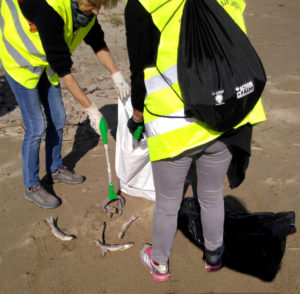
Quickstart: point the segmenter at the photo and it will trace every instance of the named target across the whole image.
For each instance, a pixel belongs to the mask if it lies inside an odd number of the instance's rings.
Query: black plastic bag
[[[234,270],[255,276],[266,281],[272,281],[280,268],[280,264],[285,251],[286,239],[288,235],[296,232],[295,225],[295,212],[282,212],[278,213],[266,212],[255,213],[241,212],[225,210],[224,237],[224,242],[225,250],[223,260],[224,265]],[[196,198],[186,197],[182,202],[178,218],[178,226],[187,237],[200,248],[204,250],[204,241],[202,227],[200,217],[200,209],[199,204]]]
[[[216,0],[187,0],[183,12],[178,53],[178,78],[184,101],[185,114],[189,117],[194,117],[204,122],[211,128],[218,131],[227,131],[239,123],[253,108],[262,94],[266,81],[266,75],[262,64],[258,56],[244,32],[239,27]]]

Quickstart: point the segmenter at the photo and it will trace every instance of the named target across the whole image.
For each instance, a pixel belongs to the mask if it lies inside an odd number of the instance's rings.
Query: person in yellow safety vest
[[[97,16],[101,8],[109,8],[117,6],[118,0],[2,0],[0,22],[0,58],[8,82],[15,96],[22,115],[25,127],[25,133],[22,148],[22,158],[23,174],[25,189],[24,198],[42,208],[54,208],[60,205],[60,200],[49,192],[41,185],[39,177],[39,150],[42,137],[46,134],[46,170],[53,183],[62,182],[77,184],[83,182],[85,178],[75,173],[62,164],[61,152],[64,126],[66,117],[59,81],[60,78],[88,116],[92,127],[100,136],[99,125],[101,114],[96,105],[92,103],[77,82],[71,72],[72,62],[71,55],[82,40],[91,46],[99,60],[107,69],[111,73],[114,84],[120,98],[122,99],[129,95],[130,89],[122,74],[119,70],[104,40],[104,33],[97,20]]]
[[[250,147],[252,132],[252,126],[267,119],[260,99],[252,111],[233,129],[225,133],[214,131],[197,119],[184,117],[184,107],[182,99],[178,99],[169,84],[176,89],[180,88],[177,77],[177,59],[181,19],[185,0],[155,0],[128,0],[125,9],[125,21],[128,53],[130,61],[133,115],[128,122],[129,131],[134,134],[138,127],[145,127],[150,158],[152,166],[156,197],[152,228],[152,244],[144,244],[140,250],[140,257],[143,263],[149,268],[153,278],[158,281],[167,281],[170,276],[168,265],[169,257],[177,227],[178,212],[182,201],[185,182],[191,163],[195,162],[197,174],[197,190],[198,198],[201,208],[201,219],[203,230],[206,260],[205,267],[208,271],[213,271],[221,268],[224,249],[223,240],[224,213],[223,186],[224,179],[227,174],[231,188],[237,187],[244,179],[250,156]],[[243,13],[245,6],[244,0],[227,1],[217,0],[246,34]]]

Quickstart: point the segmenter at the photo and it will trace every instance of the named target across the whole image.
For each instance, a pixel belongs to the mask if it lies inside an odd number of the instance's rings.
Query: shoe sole
[[[64,180],[53,180],[52,178],[52,182],[55,183],[53,184],[63,182],[69,184],[75,184],[73,185],[83,183],[85,179],[83,179],[83,180],[79,182],[75,182]]]
[[[38,206],[42,208],[50,209],[58,207],[60,204],[59,202],[58,205],[54,206],[49,206],[41,204],[37,202],[33,199],[30,197],[25,194],[27,193],[24,193],[24,199],[30,202],[32,202],[36,204]]]
[[[222,268],[222,264],[214,265],[216,266],[205,263],[205,269],[209,272],[214,272],[220,270]]]

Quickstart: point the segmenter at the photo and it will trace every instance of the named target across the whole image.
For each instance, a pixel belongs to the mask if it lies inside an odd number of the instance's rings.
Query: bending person
[[[22,148],[22,158],[23,174],[25,189],[24,198],[42,208],[56,208],[60,203],[59,199],[46,191],[39,181],[39,153],[42,136],[46,135],[46,169],[54,183],[63,182],[74,184],[80,183],[84,180],[83,176],[76,174],[62,164],[61,152],[64,126],[66,118],[61,92],[59,79],[61,79],[74,98],[79,102],[83,109],[87,113],[92,127],[99,135],[99,123],[101,115],[96,105],[92,103],[80,87],[71,72],[72,63],[71,54],[83,40],[91,46],[100,61],[110,72],[119,95],[122,99],[129,94],[129,87],[115,63],[104,41],[104,34],[96,18],[101,7],[108,8],[116,6],[119,0],[3,0],[1,4],[0,31],[0,57],[6,77],[19,105],[25,127],[25,133]]]

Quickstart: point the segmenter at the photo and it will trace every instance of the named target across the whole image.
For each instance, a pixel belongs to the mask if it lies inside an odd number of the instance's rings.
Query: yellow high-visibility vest
[[[144,119],[150,158],[151,162],[163,159],[175,157],[183,152],[212,141],[222,135],[222,133],[209,128],[202,122],[194,118],[184,118],[184,103],[177,96],[175,91],[182,97],[177,75],[177,63],[179,40],[181,21],[185,0],[138,0],[151,15],[153,22],[160,32],[160,38],[157,55],[156,66],[148,67],[144,70],[145,82],[147,92],[145,101],[144,114]],[[245,25],[243,17],[243,12],[245,8],[245,2],[242,0],[218,0],[219,3],[242,29],[246,33]],[[260,99],[252,110],[235,128],[237,128],[248,123],[254,125],[267,119]]]
[[[0,59],[5,70],[12,78],[25,87],[31,89],[35,88],[43,71],[46,70],[49,81],[54,85],[59,84],[59,77],[51,68],[47,60],[38,31],[31,32],[30,27],[27,21],[24,17],[21,11],[17,0],[2,0],[1,6],[0,23]],[[87,26],[78,29],[74,35],[73,30],[73,20],[70,0],[45,0],[62,18],[64,22],[64,37],[71,53],[73,52],[87,34],[95,22],[95,17],[91,20]]]

